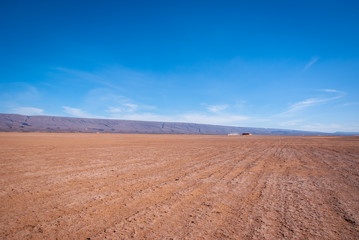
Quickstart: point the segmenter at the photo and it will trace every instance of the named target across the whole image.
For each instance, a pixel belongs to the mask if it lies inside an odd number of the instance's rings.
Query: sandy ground
[[[295,137],[273,136],[210,136],[103,134],[15,133],[0,133],[0,239],[200,239],[359,239],[359,137]]]

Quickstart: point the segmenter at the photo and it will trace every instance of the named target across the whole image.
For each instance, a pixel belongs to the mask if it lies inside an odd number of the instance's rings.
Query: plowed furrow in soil
[[[169,135],[92,134],[0,133],[0,239],[293,239],[359,239],[359,137],[296,137],[274,136],[205,136]]]

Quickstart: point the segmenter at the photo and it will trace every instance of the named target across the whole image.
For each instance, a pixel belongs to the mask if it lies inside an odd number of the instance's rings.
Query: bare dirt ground
[[[273,136],[206,136],[164,135],[23,133],[0,133],[0,239],[185,239],[359,239],[359,137],[295,137]]]

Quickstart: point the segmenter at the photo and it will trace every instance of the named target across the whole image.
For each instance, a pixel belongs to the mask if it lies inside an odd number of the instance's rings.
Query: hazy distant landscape
[[[136,121],[126,120],[96,119],[62,117],[48,116],[28,116],[13,114],[0,114],[0,131],[7,132],[76,132],[99,133],[122,133],[173,134],[226,135],[232,133],[236,133],[241,134],[246,132],[258,135],[345,135],[358,135],[358,133],[329,133],[291,130],[285,129],[272,129],[262,128],[240,127],[221,126],[215,125],[188,123],[164,122]]]

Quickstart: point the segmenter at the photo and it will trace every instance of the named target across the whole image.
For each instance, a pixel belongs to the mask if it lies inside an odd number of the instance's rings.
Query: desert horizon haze
[[[221,135],[249,133],[259,135],[297,135],[301,136],[324,135],[348,136],[353,135],[359,135],[359,133],[353,132],[342,132],[330,133],[307,131],[301,131],[286,129],[258,128],[250,127],[237,127],[191,123],[173,122],[138,121],[128,120],[100,119],[64,117],[50,116],[28,116],[16,114],[0,114],[0,132],[67,132],[102,133],[127,133],[150,134],[186,134],[209,135]]]

